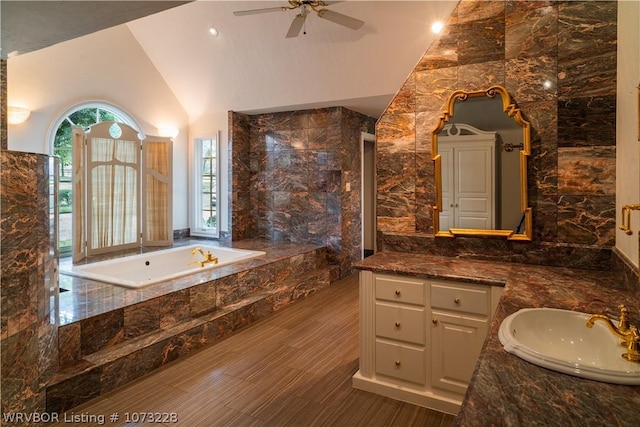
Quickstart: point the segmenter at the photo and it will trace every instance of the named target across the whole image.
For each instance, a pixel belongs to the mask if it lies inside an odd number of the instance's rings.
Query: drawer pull
[[[456,304],[460,304],[461,301],[459,297],[455,297],[454,299],[454,303]]]
[[[398,367],[401,365],[401,362],[398,360],[395,361],[395,366]]]
[[[400,290],[396,290],[395,293],[396,296],[400,296],[401,293]]]
[[[395,322],[395,326],[396,328],[400,328],[400,322]]]
[[[437,318],[433,318],[432,321],[433,324],[436,325],[438,324],[438,320]]]

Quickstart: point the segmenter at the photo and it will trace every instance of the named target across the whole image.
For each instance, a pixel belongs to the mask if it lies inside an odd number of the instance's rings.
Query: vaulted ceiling
[[[434,20],[446,21],[458,1],[366,1],[356,0],[337,2],[328,6],[331,10],[365,21],[364,27],[354,31],[312,14],[307,18],[304,33],[295,38],[285,38],[288,28],[298,11],[283,11],[236,17],[233,11],[289,5],[287,1],[230,1],[202,0],[193,2],[83,2],[15,2],[12,15],[2,2],[2,31],[5,38],[5,23],[13,23],[11,40],[3,41],[3,55],[13,50],[24,51],[33,50],[71,38],[95,31],[127,21],[127,26],[190,117],[196,118],[214,111],[234,111],[256,113],[341,105],[374,117],[380,115],[435,37],[430,28]],[[21,4],[33,3],[26,14],[17,14]],[[214,25],[220,33],[215,38],[207,31]],[[66,8],[63,14],[55,5]],[[77,29],[71,22],[81,22]],[[34,7],[34,3],[49,4]]]

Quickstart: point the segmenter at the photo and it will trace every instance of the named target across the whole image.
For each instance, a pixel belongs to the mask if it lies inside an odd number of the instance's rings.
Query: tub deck
[[[131,289],[100,282],[60,274],[59,286],[62,291],[59,297],[59,303],[60,313],[58,323],[61,326],[152,299],[168,295],[191,287],[195,285],[233,275],[237,273],[291,258],[312,251],[322,250],[323,246],[308,244],[294,244],[283,242],[273,242],[258,240],[245,240],[231,243],[193,239],[185,239],[175,242],[174,247],[181,246],[187,246],[199,243],[210,246],[235,247],[233,248],[265,251],[267,255],[258,259],[248,260],[235,265],[225,266],[212,270],[183,277],[137,289]],[[92,257],[88,262],[100,261],[119,256],[137,254],[137,250],[115,255],[105,255]],[[71,263],[70,258],[60,259],[60,267]],[[160,247],[145,249],[149,251],[167,249]]]
[[[60,274],[60,288],[68,290],[59,294],[59,341],[59,371],[47,388],[47,412],[64,412],[95,397],[105,394],[190,352],[223,339],[239,328],[249,324],[337,280],[337,269],[327,263],[326,248],[318,245],[252,240],[243,240],[229,245],[208,240],[187,239],[177,242],[174,246],[198,243],[264,251],[267,255],[138,289],[131,289]]]

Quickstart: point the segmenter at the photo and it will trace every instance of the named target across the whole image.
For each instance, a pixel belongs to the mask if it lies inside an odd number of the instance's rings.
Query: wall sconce
[[[176,128],[170,127],[160,127],[156,130],[158,131],[158,135],[164,137],[176,138],[179,132],[180,131]]]
[[[29,117],[31,113],[29,109],[18,107],[9,106],[7,113],[7,119],[8,123],[13,125],[22,123],[26,121]]]

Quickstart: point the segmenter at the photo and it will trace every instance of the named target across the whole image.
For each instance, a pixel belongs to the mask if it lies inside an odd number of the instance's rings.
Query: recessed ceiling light
[[[217,37],[219,33],[216,27],[212,26],[208,30],[210,34],[215,37],[216,35]]]
[[[433,21],[431,28],[432,32],[437,34],[438,33],[443,29],[444,25],[444,23],[440,21],[435,21],[434,23]]]

